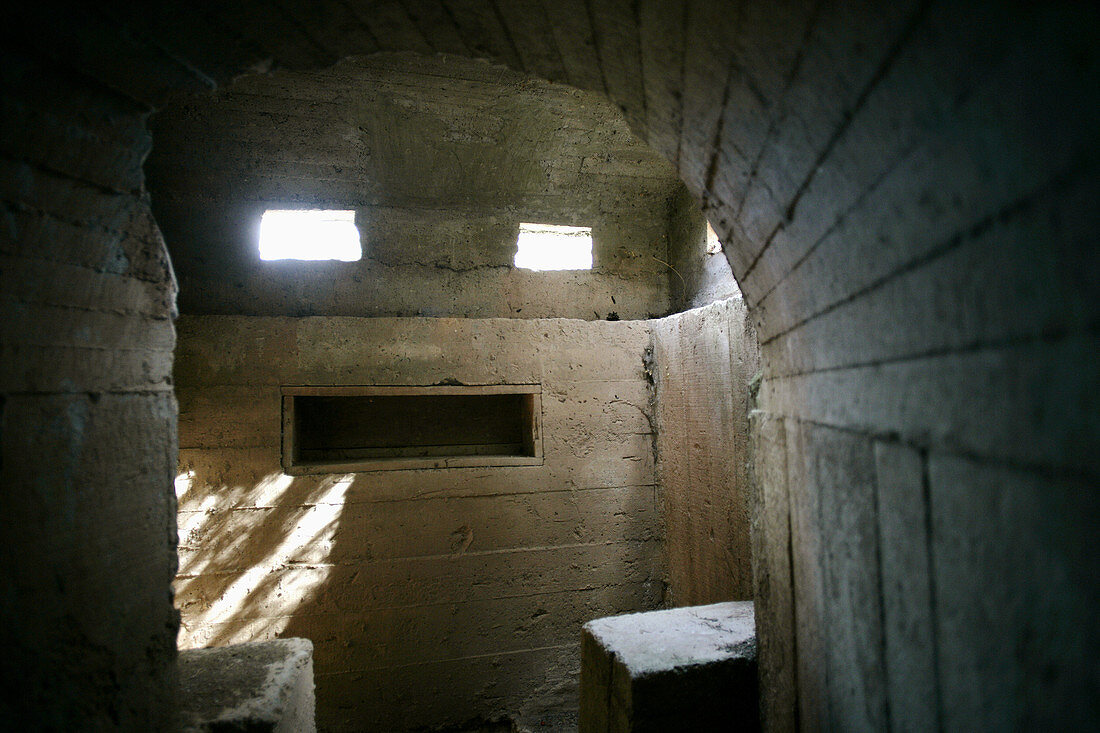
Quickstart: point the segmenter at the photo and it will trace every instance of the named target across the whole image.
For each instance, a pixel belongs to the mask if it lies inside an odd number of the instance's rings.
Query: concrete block
[[[1100,629],[1095,620],[1100,599],[1100,564],[1096,551],[1100,502],[1093,480],[1018,469],[932,452],[928,457],[932,573],[937,637],[937,675],[943,709],[941,725],[946,730],[1088,730],[1100,719],[1100,673],[1096,661],[1100,653]]]
[[[835,728],[851,727],[858,730],[881,730],[888,727],[889,719],[885,704],[882,618],[875,494],[873,445],[867,439],[842,431],[812,425],[804,426],[802,444],[808,469],[802,491],[816,496],[822,587],[821,626],[828,705],[826,720]]]
[[[787,481],[787,442],[784,420],[756,410],[752,416],[754,487],[752,530],[755,611],[761,619],[758,636],[762,727],[769,731],[794,730],[797,693],[795,673],[794,606],[791,561],[791,530],[790,499]]]
[[[853,257],[844,273],[867,287],[859,297],[840,306],[818,298],[821,290],[810,283],[835,280],[819,272],[802,272],[787,286],[793,290],[814,290],[815,296],[801,295],[779,306],[808,319],[796,326],[772,309],[769,328],[794,328],[765,341],[765,355],[775,373],[798,373],[841,366],[895,360],[921,354],[964,350],[981,343],[1017,342],[1047,334],[1079,329],[1100,315],[1099,286],[1070,287],[1080,279],[1078,263],[1086,261],[1091,251],[1087,232],[1100,225],[1100,216],[1092,205],[1100,191],[1100,185],[1088,180],[1050,189],[1034,198],[1033,207],[1002,214],[979,233],[952,234],[945,239],[928,243],[927,250],[936,255],[913,270],[889,272],[871,256]],[[1036,241],[1042,241],[1050,257],[1036,262],[1033,255]],[[843,301],[850,291],[835,293]]]
[[[310,733],[315,730],[314,714],[313,645],[308,639],[289,638],[270,641],[183,651],[179,658],[181,724],[184,733],[200,733],[208,731],[245,730],[260,733]]]
[[[789,418],[784,421],[786,446],[788,499],[790,504],[790,535],[794,633],[798,709],[804,731],[818,731],[827,706],[824,631],[823,627],[824,585],[822,570],[819,558],[822,552],[823,540],[820,525],[820,496],[808,488],[813,467],[807,449],[806,427],[796,420]]]
[[[768,411],[873,434],[899,433],[904,440],[960,452],[969,452],[1004,461],[1025,461],[1035,465],[1070,467],[1095,475],[1100,469],[1100,455],[1089,442],[1100,424],[1097,402],[1100,391],[1100,339],[1089,337],[945,355],[881,365],[820,372],[788,379],[764,379],[759,402]],[[966,390],[966,399],[958,399],[961,384]]]
[[[3,437],[0,441],[0,563],[5,599],[0,605],[0,645],[6,652],[0,676],[8,687],[0,703],[0,727],[12,730],[168,730],[170,726],[178,616],[167,591],[174,569],[175,502],[169,489],[174,453],[170,436],[175,419],[174,401],[169,394],[8,394],[2,400]]]
[[[886,677],[891,719],[894,729],[900,731],[919,731],[939,728],[936,703],[935,638],[928,543],[927,512],[923,456],[911,448],[889,443],[875,443],[875,458],[882,581]]]
[[[722,603],[596,619],[582,627],[582,648],[580,733],[639,731],[697,731],[727,729],[756,730],[759,726],[755,625],[752,601]]]

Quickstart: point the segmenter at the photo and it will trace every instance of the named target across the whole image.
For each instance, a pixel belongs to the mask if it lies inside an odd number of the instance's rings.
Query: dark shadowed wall
[[[89,81],[73,70],[17,48],[6,48],[0,68],[3,102],[0,112],[0,373],[0,641],[6,651],[0,669],[0,714],[5,726],[20,730],[153,730],[168,728],[173,715],[177,617],[169,584],[175,569],[175,501],[170,488],[175,465],[176,404],[171,385],[175,284],[163,243],[142,190],[141,161],[150,144],[143,103]]]

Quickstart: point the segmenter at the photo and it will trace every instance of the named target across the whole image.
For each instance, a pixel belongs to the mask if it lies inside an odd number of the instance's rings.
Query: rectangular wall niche
[[[336,473],[364,471],[475,466],[542,465],[541,385],[491,385],[487,386],[334,386],[322,387],[290,386],[282,388],[282,464],[287,474]]]

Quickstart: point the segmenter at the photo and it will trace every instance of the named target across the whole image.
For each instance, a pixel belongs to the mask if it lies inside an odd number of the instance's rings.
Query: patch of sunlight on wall
[[[593,245],[591,228],[583,227],[528,223],[520,223],[517,244],[517,250],[514,261],[514,267],[538,271],[561,270],[591,270],[593,262]]]
[[[716,232],[708,221],[707,225],[705,245],[705,253],[709,255],[720,254],[722,250],[721,248],[721,244]]]
[[[260,258],[264,260],[279,260],[284,259],[358,261],[362,256],[360,234],[355,224],[355,212],[351,210],[272,210],[266,210],[261,219],[259,245]]]
[[[179,519],[180,569],[176,579],[176,593],[182,595],[194,583],[208,583],[212,577],[224,580],[206,590],[201,586],[186,595],[202,597],[199,608],[189,607],[183,615],[178,644],[181,649],[272,639],[284,630],[299,606],[309,601],[327,579],[332,569],[326,561],[334,541],[347,491],[354,481],[354,474],[324,476],[308,504],[280,506],[280,502],[297,478],[280,473],[269,474],[250,487],[225,487],[201,497],[192,492],[195,475],[190,470],[176,477],[176,492],[180,498]],[[287,521],[265,529],[263,537],[255,535],[257,520],[267,512],[288,512]],[[292,573],[285,572],[288,566],[297,566]],[[257,547],[268,548],[252,556]],[[244,501],[226,501],[231,496]]]

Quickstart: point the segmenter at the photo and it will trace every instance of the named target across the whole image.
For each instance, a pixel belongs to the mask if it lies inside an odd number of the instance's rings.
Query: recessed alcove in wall
[[[337,386],[283,387],[283,467],[289,475],[301,474],[450,467],[540,465],[542,461],[541,430],[541,389],[540,385],[446,386]]]

